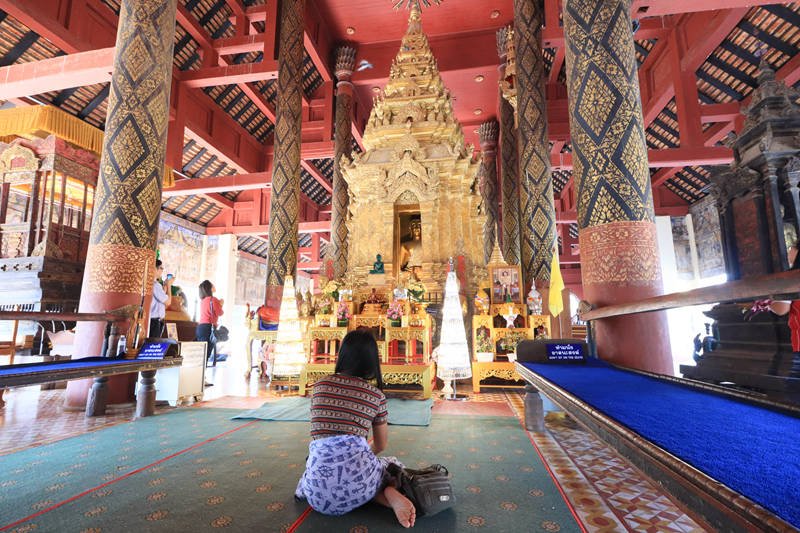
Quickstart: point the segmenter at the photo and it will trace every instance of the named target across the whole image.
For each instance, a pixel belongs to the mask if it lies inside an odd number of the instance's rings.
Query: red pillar
[[[567,0],[563,14],[566,43],[566,59],[577,210],[584,298],[597,307],[660,295],[663,291],[636,61],[630,15],[630,0]],[[600,320],[595,323],[598,353],[601,358],[619,365],[668,374],[673,372],[666,316],[662,313],[645,313]]]

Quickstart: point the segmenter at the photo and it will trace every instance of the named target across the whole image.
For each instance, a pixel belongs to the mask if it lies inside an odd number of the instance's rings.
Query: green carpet
[[[267,402],[259,408],[246,411],[236,415],[232,419],[256,419],[274,421],[310,421],[310,398],[296,396],[281,399],[277,401]],[[389,414],[388,423],[392,425],[419,426],[428,426],[431,421],[431,411],[433,404],[433,399],[417,400],[390,398],[386,400]]]
[[[254,424],[228,420],[234,412],[224,409],[182,409],[0,458],[0,531],[208,531],[224,527],[234,531],[286,531],[308,507],[293,500],[293,493],[307,454],[308,426],[290,423]],[[439,461],[449,467],[459,500],[456,508],[431,518],[419,518],[415,531],[470,531],[478,527],[487,531],[580,531],[517,420],[507,417],[436,416],[429,427],[400,426],[391,428],[388,454],[397,456],[410,466]],[[390,509],[371,504],[343,517],[327,517],[311,512],[299,526],[298,532],[343,531],[377,532],[401,530]],[[42,510],[48,511],[9,528],[3,527]]]
[[[419,517],[413,530],[428,532],[454,532],[479,530],[512,533],[544,531],[576,532],[581,531],[517,419],[509,417],[473,417],[436,415],[428,428],[395,428],[390,431],[388,455],[395,455],[411,468],[438,462],[448,467],[457,499],[456,507],[431,517]],[[330,517],[312,512],[297,530],[298,532],[341,531],[368,532],[405,531],[397,522],[392,511],[376,504],[370,504],[342,517]]]
[[[80,492],[108,481],[226,431],[245,424],[230,422],[231,410],[211,410],[188,409],[174,411],[74,437],[51,444],[0,457],[0,527]]]

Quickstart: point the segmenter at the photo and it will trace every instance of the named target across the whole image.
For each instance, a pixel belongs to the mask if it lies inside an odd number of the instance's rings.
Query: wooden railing
[[[701,288],[683,292],[666,294],[661,296],[606,306],[590,310],[579,315],[581,320],[589,321],[623,315],[666,310],[676,308],[722,302],[752,301],[760,298],[771,297],[777,299],[792,299],[800,293],[800,269],[743,280],[731,281],[723,284]]]
[[[136,306],[127,306],[118,310],[104,313],[73,313],[32,311],[12,310],[0,311],[0,321],[14,321],[12,337],[9,350],[9,364],[13,365],[16,346],[17,327],[20,320],[37,322],[41,321],[86,322],[106,322],[107,326],[105,339],[109,350],[113,349],[114,340],[111,331],[111,325],[136,318],[137,311]]]

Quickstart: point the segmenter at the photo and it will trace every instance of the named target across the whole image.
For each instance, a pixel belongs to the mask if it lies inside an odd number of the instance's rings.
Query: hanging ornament
[[[425,7],[429,7],[433,4],[439,5],[444,0],[396,0],[394,6],[395,9],[398,9],[402,7],[407,7],[405,8],[410,9],[415,6],[417,9],[421,9],[421,2]]]

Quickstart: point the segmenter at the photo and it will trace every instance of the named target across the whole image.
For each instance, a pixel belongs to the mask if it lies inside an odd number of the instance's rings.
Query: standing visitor
[[[216,342],[215,331],[218,325],[218,318],[223,315],[223,309],[224,300],[218,299],[213,295],[216,289],[214,285],[208,280],[204,280],[199,286],[200,310],[200,315],[199,322],[196,329],[196,341],[207,342],[206,359],[206,365],[210,360],[215,366],[216,362]]]
[[[792,366],[790,370],[789,377],[796,378],[800,378],[800,300],[786,301],[774,301],[768,300],[766,303],[771,311],[777,315],[781,316],[788,315],[788,325],[790,329],[793,358]]]
[[[168,274],[166,280],[162,282],[162,277],[164,268],[161,260],[156,260],[156,267],[154,277],[150,310],[149,331],[149,337],[162,338],[166,308],[170,305],[172,297],[171,287],[175,278],[170,274]]]
[[[377,344],[371,333],[366,330],[355,330],[345,336],[338,354],[335,373],[320,380],[314,384],[311,402],[311,439],[306,467],[296,490],[296,497],[307,500],[313,509],[323,514],[337,516],[345,514],[373,500],[380,504],[393,509],[399,523],[407,529],[415,524],[415,506],[393,486],[393,479],[385,470],[392,459],[377,456],[388,444],[386,397],[382,391],[383,384]],[[374,435],[371,447],[367,440],[371,429]],[[331,472],[338,472],[337,476],[331,476]]]

